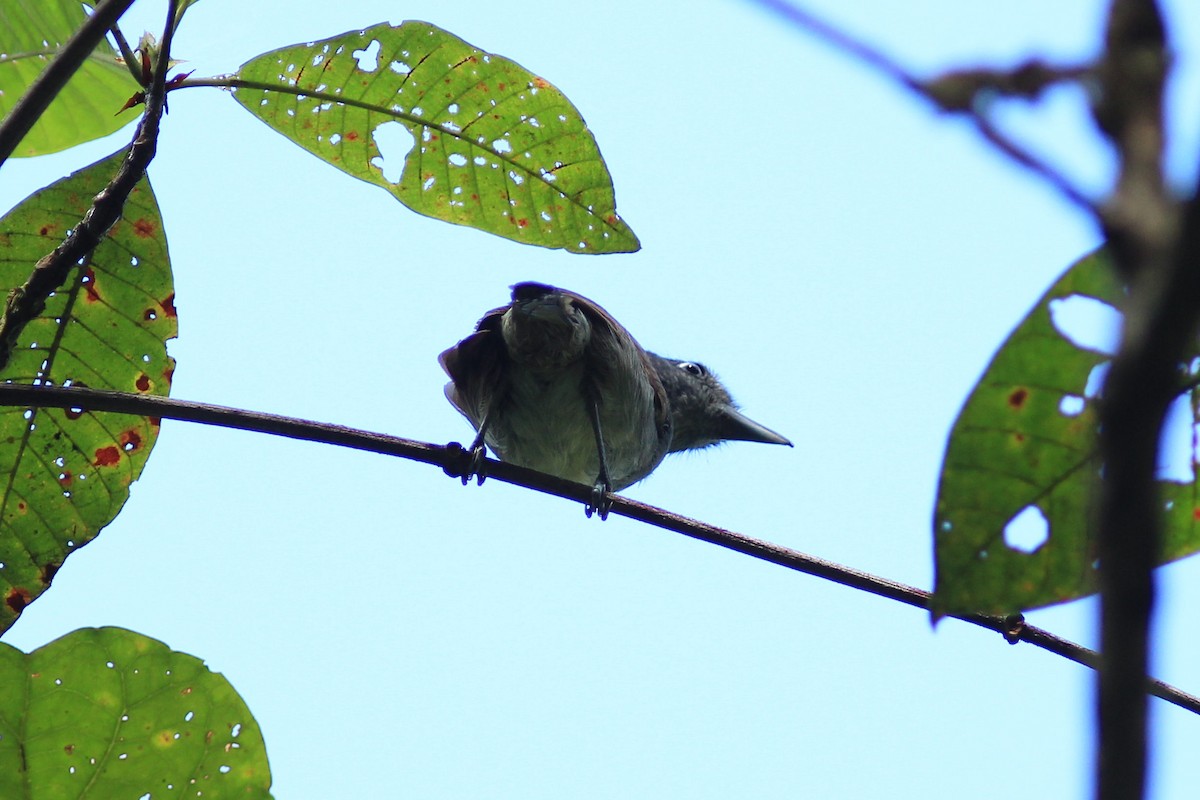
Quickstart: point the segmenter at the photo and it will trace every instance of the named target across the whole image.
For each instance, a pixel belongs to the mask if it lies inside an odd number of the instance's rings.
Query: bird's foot
[[[473,476],[477,479],[477,485],[481,485],[486,477],[486,449],[481,446],[474,446],[469,450],[465,448],[458,442],[451,442],[446,445],[449,456],[443,469],[448,476],[460,478],[464,486],[468,484]]]
[[[463,476],[463,485],[469,483],[471,475],[475,476],[477,485],[482,485],[486,478],[486,448],[481,445],[471,448],[470,455],[469,472]]]
[[[613,503],[611,492],[611,485],[606,481],[598,481],[593,487],[589,502],[585,506],[585,514],[589,519],[595,512],[601,521],[606,520]]]

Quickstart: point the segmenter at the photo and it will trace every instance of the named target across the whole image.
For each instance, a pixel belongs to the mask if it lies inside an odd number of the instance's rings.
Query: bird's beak
[[[723,410],[721,427],[719,434],[722,439],[747,441],[793,446],[789,439],[750,419],[732,407],[727,405]]]

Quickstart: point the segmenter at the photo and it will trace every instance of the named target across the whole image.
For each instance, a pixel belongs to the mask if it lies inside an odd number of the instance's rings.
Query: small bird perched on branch
[[[722,383],[700,363],[665,358],[646,351],[604,308],[577,294],[540,283],[520,283],[512,287],[512,303],[485,313],[472,334],[441,354],[438,360],[451,379],[444,389],[449,400],[475,427],[471,466],[463,482],[482,470],[485,443],[504,461],[595,487],[586,514],[598,511],[603,520],[612,502],[608,494],[641,480],[656,468],[667,453],[706,447],[730,439],[792,446],[788,439],[740,414]]]

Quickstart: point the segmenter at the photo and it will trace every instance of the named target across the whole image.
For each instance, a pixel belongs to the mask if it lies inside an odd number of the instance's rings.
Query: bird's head
[[[669,401],[672,430],[671,452],[704,448],[728,440],[739,440],[792,446],[790,440],[747,417],[738,410],[729,392],[715,375],[703,365],[696,362],[664,358],[653,353],[647,353],[663,384]]]

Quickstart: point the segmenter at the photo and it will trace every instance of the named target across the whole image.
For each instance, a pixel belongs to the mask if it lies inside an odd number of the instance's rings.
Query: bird
[[[793,446],[787,438],[741,414],[719,378],[700,362],[667,358],[643,349],[634,337],[598,304],[574,292],[541,283],[523,282],[511,286],[511,303],[486,312],[470,335],[440,354],[439,362],[450,379],[445,388],[446,397],[478,432],[470,449],[470,466],[462,477],[465,484],[474,473],[482,483],[485,448],[490,447],[500,460],[594,487],[584,512],[605,518],[611,505],[611,493],[636,483],[656,469],[668,453],[700,449],[731,439]]]

